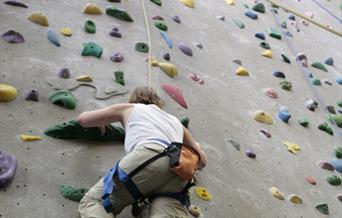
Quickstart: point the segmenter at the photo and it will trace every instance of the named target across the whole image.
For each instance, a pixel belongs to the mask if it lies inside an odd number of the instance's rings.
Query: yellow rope
[[[149,86],[152,87],[152,81],[151,64],[151,49],[152,51],[151,42],[150,31],[149,24],[145,7],[144,0],[141,0],[142,7],[145,23],[147,35],[148,45],[148,74]]]
[[[324,29],[341,37],[342,37],[342,33],[335,30],[327,27],[323,25],[322,24],[315,21],[293,10],[281,5],[280,4],[275,2],[272,0],[266,0],[266,1],[271,3],[281,8],[290,12],[295,15],[312,23]]]

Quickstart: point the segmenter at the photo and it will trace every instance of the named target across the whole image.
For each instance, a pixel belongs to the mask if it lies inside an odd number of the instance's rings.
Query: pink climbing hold
[[[305,178],[307,182],[313,185],[316,185],[316,179],[315,181],[314,177],[310,176],[306,176]]]
[[[334,166],[329,163],[329,162],[323,160],[319,162],[318,165],[323,169],[327,170],[334,171]]]
[[[161,86],[167,94],[168,94],[178,103],[183,107],[187,109],[188,108],[186,103],[182,94],[182,90],[169,84],[162,84]]]
[[[196,82],[202,85],[203,83],[204,85],[204,81],[198,74],[194,73],[191,73],[190,76],[191,79]]]
[[[263,91],[268,97],[273,98],[278,98],[278,95],[276,91],[272,88],[266,88],[264,89],[263,90]]]

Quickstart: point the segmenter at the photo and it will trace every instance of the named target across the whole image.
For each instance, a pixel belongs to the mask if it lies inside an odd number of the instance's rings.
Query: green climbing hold
[[[63,107],[67,109],[75,109],[76,105],[76,99],[75,97],[70,91],[66,90],[61,90],[56,92],[51,95],[50,95],[49,99],[52,103]]]
[[[50,127],[44,130],[44,134],[51,137],[59,139],[79,139],[97,141],[111,141],[124,142],[125,136],[125,131],[120,127],[115,126],[111,125],[105,125],[105,132],[102,136],[100,128],[96,127],[85,128],[80,125],[76,120],[70,120],[60,124]]]
[[[95,33],[96,31],[96,26],[94,22],[90,20],[86,20],[84,26],[84,30],[89,33]]]
[[[125,11],[123,9],[117,8],[113,6],[106,9],[106,14],[108,15],[119,19],[122,20],[129,22],[133,22],[133,20],[131,16]]]
[[[166,24],[161,21],[156,21],[155,24],[155,26],[159,29],[163,31],[167,31],[168,28]]]
[[[291,91],[292,87],[292,83],[286,80],[283,81],[279,83],[279,84],[282,89],[286,90]]]
[[[300,118],[299,117],[298,122],[301,126],[306,127],[309,125],[309,120],[308,119],[303,117],[304,118]]]
[[[281,40],[282,36],[281,38],[281,32],[276,29],[272,28],[267,28],[267,30],[269,34],[269,36],[277,39]]]
[[[311,66],[318,69],[323,71],[328,72],[327,68],[321,63],[319,62],[313,62],[315,63],[311,64]]]
[[[338,159],[342,159],[342,147],[339,147],[335,148],[335,155]]]
[[[184,117],[180,119],[180,121],[185,128],[188,128],[189,122],[190,122],[189,117]]]
[[[122,71],[116,71],[114,72],[115,80],[116,82],[124,86],[125,84],[124,76],[124,72]]]
[[[338,176],[334,175],[329,175],[327,178],[328,183],[335,186],[340,185],[341,185],[342,181],[341,180]]]
[[[331,123],[335,123],[339,128],[342,128],[342,115],[340,114],[329,114],[328,113],[327,118]]]
[[[102,54],[103,50],[102,47],[97,44],[93,42],[89,42],[87,43],[83,43],[83,47],[84,47],[81,55],[84,56],[94,56],[100,58]]]
[[[334,135],[332,128],[328,125],[329,124],[325,122],[321,124],[318,126],[318,130],[319,129],[326,132],[327,133],[331,135]]]
[[[243,29],[245,26],[243,22],[241,20],[237,19],[233,19],[233,22],[241,29]]]
[[[324,214],[329,215],[329,213],[328,204],[324,203],[320,203],[322,204],[317,205],[315,208],[319,211]]]
[[[90,189],[84,188],[77,188],[67,185],[62,184],[59,188],[59,190],[63,197],[72,201],[78,202],[82,201],[81,200],[88,191]]]
[[[337,104],[339,107],[342,107],[342,99],[338,101]]]
[[[242,5],[247,9],[249,9],[249,6],[246,4]]]
[[[284,61],[285,62],[290,64],[291,62],[289,58],[284,54],[281,54],[282,57]]]
[[[311,80],[312,84],[316,86],[321,86],[321,81],[319,79],[315,78]]]
[[[279,6],[277,4],[271,3],[271,7],[275,8],[279,8]]]
[[[156,5],[161,6],[162,4],[161,0],[152,0],[150,1],[156,4]]]
[[[259,3],[255,4],[252,8],[253,10],[261,13],[265,13],[265,7],[263,3]]]
[[[266,42],[260,42],[259,46],[260,44],[260,48],[261,47],[265,49],[270,49],[270,45]]]
[[[138,42],[137,44],[136,42],[135,49],[135,50],[140,52],[147,53],[149,50],[149,48],[147,44],[143,42]]]

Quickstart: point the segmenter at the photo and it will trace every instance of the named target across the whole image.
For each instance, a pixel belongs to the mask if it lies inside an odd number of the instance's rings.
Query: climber
[[[178,176],[170,170],[170,157],[166,155],[145,165],[142,163],[162,153],[169,147],[171,142],[177,142],[184,143],[191,146],[199,156],[197,164],[197,169],[202,169],[207,164],[207,157],[199,143],[195,141],[189,132],[180,122],[177,118],[167,113],[161,109],[164,105],[163,101],[151,87],[138,87],[133,92],[129,99],[129,103],[117,104],[101,109],[82,113],[78,118],[78,122],[84,127],[99,127],[104,134],[105,125],[115,122],[120,122],[125,129],[126,133],[124,146],[126,154],[100,181],[91,188],[81,201],[79,207],[79,211],[82,218],[92,217],[111,218],[120,213],[126,206],[133,205],[135,206],[140,205],[144,202],[149,204],[144,206],[140,216],[145,217],[187,217],[187,211],[185,205],[189,204],[187,192],[190,182],[185,180]]]

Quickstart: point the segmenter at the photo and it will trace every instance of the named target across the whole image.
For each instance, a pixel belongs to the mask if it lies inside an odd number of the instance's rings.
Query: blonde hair
[[[129,99],[129,103],[135,103],[150,104],[154,104],[161,108],[164,106],[164,101],[159,97],[157,93],[153,88],[146,86],[140,86],[133,90],[133,92],[130,97]]]

